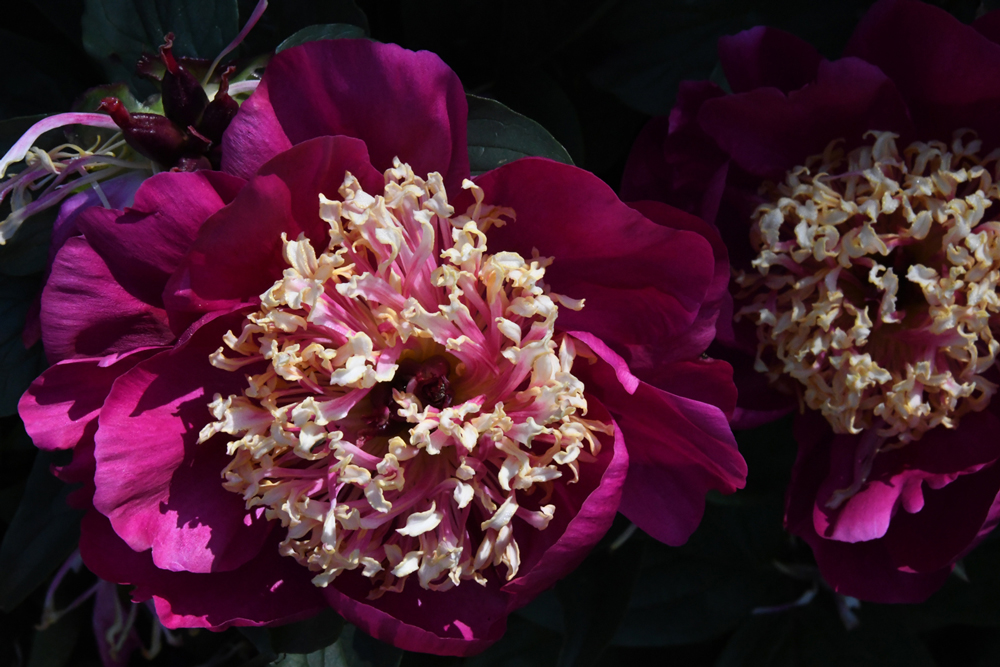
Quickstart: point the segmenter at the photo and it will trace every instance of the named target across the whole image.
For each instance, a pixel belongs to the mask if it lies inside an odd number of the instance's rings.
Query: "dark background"
[[[867,604],[851,610],[820,581],[808,548],[781,530],[783,496],[795,450],[788,421],[738,435],[750,469],[748,489],[732,497],[710,497],[704,523],[685,547],[670,549],[638,533],[613,551],[609,545],[628,525],[623,519],[578,571],[510,620],[506,638],[483,655],[465,660],[402,653],[346,628],[333,614],[278,630],[177,631],[149,665],[238,667],[269,664],[292,665],[566,665],[896,665],[985,666],[1000,664],[1000,540],[990,539],[972,553],[943,589],[922,605],[896,606]],[[762,23],[786,29],[811,42],[827,57],[836,57],[870,2],[862,0],[665,0],[604,0],[489,2],[474,0],[272,0],[271,7],[234,56],[246,58],[271,50],[296,31],[314,24],[347,23],[365,28],[373,39],[435,52],[456,71],[469,93],[490,97],[539,122],[567,149],[574,162],[617,188],[632,141],[649,117],[669,113],[680,80],[711,78],[722,83],[715,51],[716,38]],[[0,419],[0,530],[7,532],[0,557],[0,664],[39,667],[100,665],[88,601],[44,631],[37,630],[51,576],[75,547],[74,515],[61,504],[65,490],[44,474],[50,460],[38,461],[32,483],[28,482],[36,452],[9,408]],[[66,111],[83,91],[129,73],[129,62],[92,59],[94,39],[113,42],[136,26],[84,27],[85,8],[147,5],[168,26],[180,14],[203,18],[224,2],[179,0],[35,0],[5,3],[0,28],[0,149],[17,138],[15,117]],[[41,370],[40,350],[16,349],[24,313],[39,286],[40,275],[4,270],[0,254],[0,382],[8,407],[25,387],[15,376],[25,368]],[[86,569],[68,576],[55,592],[58,609],[95,584]],[[937,3],[967,23],[993,3],[959,0]],[[144,607],[137,612],[137,629],[147,647],[154,626]],[[12,552],[40,548],[31,568],[12,564]],[[239,0],[241,26],[256,3]],[[146,83],[130,80],[141,96],[153,91]],[[138,651],[129,664],[146,664]],[[145,35],[151,49],[159,38]],[[127,590],[118,591],[127,609]]]

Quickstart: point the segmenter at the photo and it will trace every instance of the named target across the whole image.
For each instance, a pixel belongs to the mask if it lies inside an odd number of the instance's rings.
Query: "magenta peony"
[[[289,622],[331,607],[371,635],[406,649],[460,655],[479,651],[502,635],[506,616],[574,568],[607,530],[618,509],[645,531],[670,545],[684,542],[700,521],[708,489],[732,492],[743,484],[746,471],[728,424],[736,399],[729,364],[701,357],[712,338],[727,279],[728,260],[718,235],[697,218],[656,202],[625,205],[599,179],[577,168],[543,159],[526,158],[469,180],[465,96],[458,78],[435,55],[367,41],[314,42],[279,53],[224,135],[221,172],[160,173],[141,184],[129,209],[85,209],[56,256],[42,299],[40,328],[51,366],[24,395],[19,410],[38,447],[73,450],[73,462],[59,473],[83,484],[74,499],[88,509],[79,546],[87,566],[105,580],[134,585],[134,600],[152,599],[165,626],[219,628]]]
[[[763,27],[719,40],[719,54],[732,94],[706,82],[684,84],[671,116],[651,121],[633,148],[622,188],[624,199],[653,198],[682,207],[714,222],[727,243],[733,263],[734,328],[719,334],[741,389],[734,425],[750,427],[802,407],[795,429],[799,451],[786,501],[786,528],[810,543],[824,577],[838,592],[877,602],[922,601],[942,584],[955,562],[994,527],[1000,506],[1000,452],[996,357],[1000,344],[994,335],[1000,312],[1000,191],[998,184],[1000,86],[1000,14],[992,13],[968,27],[941,10],[912,0],[882,0],[865,15],[840,60],[828,61],[793,35]]]

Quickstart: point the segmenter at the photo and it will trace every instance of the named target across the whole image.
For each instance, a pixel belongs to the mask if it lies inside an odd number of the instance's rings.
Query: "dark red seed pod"
[[[160,57],[166,69],[161,84],[161,92],[164,111],[166,117],[183,127],[197,124],[208,105],[208,99],[199,81],[174,58],[172,51],[174,36],[172,32],[165,36],[165,43],[160,48]]]
[[[127,144],[143,155],[166,167],[171,167],[186,154],[190,152],[189,147],[190,140],[187,133],[165,116],[143,113],[130,114],[119,99],[111,97],[103,99],[98,110],[107,111],[121,131]]]
[[[239,105],[228,93],[229,85],[228,78],[235,68],[230,66],[222,75],[219,90],[214,98],[208,105],[197,128],[203,135],[217,145],[221,144],[222,136],[239,109]]]

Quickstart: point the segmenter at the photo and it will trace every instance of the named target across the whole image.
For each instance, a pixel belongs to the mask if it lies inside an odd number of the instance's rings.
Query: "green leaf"
[[[39,451],[35,459],[22,500],[0,546],[0,609],[9,612],[39,586],[72,554],[78,543],[80,524],[83,512],[66,506],[66,497],[72,489],[49,473],[51,458],[48,452]]]
[[[1000,626],[1000,607],[996,602],[1000,597],[1000,570],[996,567],[1000,556],[1000,542],[995,533],[963,559],[963,564],[968,581],[963,581],[957,576],[950,577],[943,587],[922,604],[902,606],[908,623],[918,630],[933,630],[953,625]],[[898,608],[894,605],[889,608]]]
[[[32,638],[30,657],[27,667],[61,667],[68,665],[79,637],[83,621],[87,618],[82,609],[78,608],[64,615],[54,624],[46,629],[35,632]]]
[[[304,28],[286,39],[275,49],[277,53],[289,48],[310,42],[324,40],[363,38],[368,36],[364,29],[358,26],[340,23],[342,24],[315,25]]]
[[[344,627],[344,620],[330,608],[311,618],[295,623],[270,628],[271,644],[275,653],[307,654],[322,650],[337,641]]]
[[[910,667],[932,667],[936,664],[927,649],[911,630],[892,617],[878,612],[870,613],[862,606],[859,627],[848,631],[834,610],[833,600],[826,596],[822,596],[811,604],[785,612],[750,617],[731,638],[716,662],[716,667],[794,667],[800,665],[815,667],[840,667],[844,665],[855,667],[880,667],[884,665],[906,665]]]
[[[0,275],[0,417],[14,414],[21,395],[46,366],[40,343],[35,344],[31,349],[26,349],[22,340],[22,333],[26,316],[37,294],[40,283],[38,276],[24,277],[12,277]]]
[[[627,646],[660,646],[686,644],[703,641],[724,634],[745,619],[754,607],[778,604],[795,599],[801,594],[800,587],[773,568],[772,560],[780,554],[784,540],[780,507],[760,502],[746,502],[740,505],[709,505],[702,523],[686,545],[675,548],[651,542],[641,564],[639,578],[644,583],[636,588],[614,643]]]
[[[82,37],[85,50],[103,66],[110,81],[127,81],[136,90],[151,91],[151,86],[137,77],[134,72],[136,63],[143,52],[154,53],[167,33],[175,32],[175,53],[180,56],[198,57],[212,60],[234,39],[239,30],[237,0],[163,0],[157,3],[141,0],[87,0],[82,22]]]
[[[482,653],[465,660],[464,667],[549,667],[555,664],[558,658],[562,637],[517,615],[508,617],[507,630],[503,637],[495,644]]]
[[[592,552],[580,567],[556,585],[556,592],[564,611],[566,635],[557,663],[558,667],[590,667],[596,664],[618,629],[625,615],[639,571],[637,564],[641,560],[645,545],[645,539],[629,539],[613,551],[604,543]]]
[[[397,667],[403,658],[403,651],[374,639],[352,625],[345,624],[337,641],[324,649],[307,654],[286,654],[273,663],[276,667]]]
[[[513,111],[497,101],[472,95],[467,95],[469,111],[467,131],[470,168],[474,176],[526,156],[535,156],[548,158],[567,164],[573,164],[571,157],[562,145],[540,124]]]
[[[26,219],[11,239],[0,247],[0,274],[15,277],[26,277],[43,272],[48,264],[51,236],[54,224],[59,212],[59,207],[51,207]],[[0,209],[0,220],[10,212],[9,207],[6,201]]]

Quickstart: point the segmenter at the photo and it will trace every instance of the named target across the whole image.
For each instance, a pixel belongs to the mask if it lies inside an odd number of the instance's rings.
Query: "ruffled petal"
[[[656,224],[620,201],[602,180],[580,169],[541,158],[524,158],[477,177],[476,182],[484,190],[487,203],[514,208],[518,219],[488,233],[488,249],[514,251],[529,259],[535,247],[541,256],[555,258],[546,271],[546,282],[558,294],[587,300],[581,312],[563,308],[559,314],[559,324],[562,329],[589,331],[617,350],[675,340],[686,332],[697,318],[714,275],[714,262],[711,245],[702,235]]]
[[[309,573],[292,559],[279,555],[276,534],[250,555],[246,563],[231,571],[206,574],[167,571],[156,567],[149,552],[135,552],[117,535],[106,517],[93,509],[85,515],[81,528],[80,551],[86,566],[100,578],[122,584],[135,585],[131,596],[136,602],[153,599],[159,620],[168,628],[203,628],[219,630],[234,626],[256,626],[293,622],[316,614],[327,606],[317,588],[311,584]]]
[[[244,376],[212,367],[208,355],[220,346],[225,331],[238,328],[244,317],[242,312],[203,323],[186,342],[146,360],[116,380],[102,408],[96,438],[95,507],[109,518],[115,530],[135,551],[152,550],[153,561],[160,569],[195,572],[215,572],[236,569],[258,552],[271,527],[259,514],[246,512],[241,497],[222,488],[221,473],[230,460],[222,444],[197,445],[200,427],[212,419],[208,407],[214,393],[239,393],[245,385]]]
[[[162,293],[167,281],[194,240],[198,230],[208,217],[230,202],[245,184],[244,180],[219,172],[203,170],[190,173],[160,173],[145,181],[135,195],[134,206],[123,213],[98,207],[89,208],[79,216],[77,224],[95,251],[104,259],[117,282],[138,299],[162,308]]]
[[[906,603],[923,601],[941,586],[950,574],[950,566],[926,573],[903,572],[891,556],[884,539],[850,544],[820,537],[814,528],[813,511],[818,486],[822,483],[829,470],[829,449],[832,433],[822,416],[817,413],[807,413],[796,420],[795,433],[799,449],[786,499],[785,525],[788,531],[800,537],[810,545],[824,579],[839,593],[881,603]],[[933,540],[935,535],[931,532],[926,538]]]
[[[933,507],[948,509],[943,498],[956,494],[954,490],[947,492],[943,490],[965,476],[974,476],[980,481],[963,483],[978,488],[988,476],[979,471],[1000,458],[1000,443],[988,435],[1000,429],[1000,420],[988,411],[964,416],[958,430],[939,428],[930,431],[919,440],[900,448],[876,454],[866,482],[858,492],[836,508],[827,507],[827,502],[836,490],[850,487],[855,477],[855,461],[862,436],[835,435],[829,447],[830,455],[829,474],[817,489],[813,513],[816,532],[822,537],[845,542],[861,542],[882,538],[895,525],[925,524],[939,518],[933,541],[922,538],[920,550],[927,552],[947,551],[951,557],[963,550],[979,531],[997,493],[997,487],[980,489],[980,494],[987,494],[976,502],[970,497],[960,504],[964,508],[949,520],[924,507],[933,498]],[[919,569],[936,569],[952,562],[946,559],[932,567]],[[934,559],[926,553],[916,558]]]
[[[1000,46],[972,27],[964,24],[943,9],[911,0],[883,0],[872,7],[859,24],[845,50],[845,55],[859,57],[877,66],[891,78],[910,107],[920,140],[938,139],[950,142],[954,130],[966,127],[974,129],[988,145],[995,146],[1000,140],[996,119],[1000,112]]]
[[[628,447],[629,467],[619,511],[654,538],[674,546],[684,543],[699,524],[703,515],[705,494],[712,489],[728,494],[745,485],[747,466],[739,451],[725,414],[716,406],[667,392],[642,382],[630,396],[617,381],[611,364],[600,361],[579,373],[587,388],[611,411]]]
[[[50,276],[42,293],[40,318],[42,325],[44,349],[49,360],[53,362],[82,357],[97,357],[130,352],[138,348],[169,344],[174,338],[163,310],[140,300],[125,290],[115,279],[107,265],[83,237],[68,239],[55,258]]]
[[[716,337],[718,327],[727,332],[732,328],[732,300],[728,291],[730,272],[728,253],[725,245],[717,230],[702,220],[655,201],[631,202],[631,207],[653,222],[668,228],[695,232],[711,244],[714,260],[713,274],[696,317],[689,328],[671,339],[658,341],[656,348],[632,349],[633,356],[628,359],[630,367],[641,375],[640,368],[652,368],[671,363],[676,360],[687,359],[700,355]],[[640,360],[638,354],[645,354],[647,358]]]
[[[718,44],[719,59],[728,82],[733,92],[740,93],[763,87],[774,87],[785,93],[799,89],[815,80],[822,57],[812,45],[785,31],[763,26],[758,26],[731,36],[720,37]]]
[[[18,411],[35,446],[45,450],[73,449],[87,435],[92,438],[97,426],[97,417],[115,379],[160,348],[135,351],[120,358],[67,360],[50,367],[30,385],[18,403]]]
[[[434,54],[422,51],[414,53],[397,46],[364,40],[321,40],[283,51],[272,59],[252,99],[254,106],[237,114],[223,138],[224,170],[249,178],[257,167],[288,146],[321,136],[340,135],[359,138],[367,145],[372,164],[381,172],[391,167],[394,156],[411,165],[416,174],[441,173],[449,187],[458,188],[469,173],[466,138],[467,107],[463,87],[454,72]]]
[[[269,161],[230,204],[201,225],[196,239],[168,284],[164,297],[175,328],[182,329],[201,314],[255,300],[279,278],[288,264],[283,257],[281,232],[291,241],[304,233],[318,251],[327,248],[329,226],[319,218],[319,194],[335,199],[347,172],[351,172],[368,192],[381,192],[384,187],[383,177],[371,167],[365,147],[361,141],[347,137],[322,137],[297,145]]]
[[[845,58],[834,62],[820,62],[816,82],[787,94],[775,88],[760,88],[748,92],[707,100],[702,106],[698,116],[700,125],[735,162],[748,172],[762,178],[777,178],[789,169],[802,163],[806,157],[822,152],[828,143],[836,139],[845,139],[848,147],[860,144],[865,132],[873,129],[894,131],[908,135],[910,128],[907,107],[892,81],[875,66],[855,58]]]

